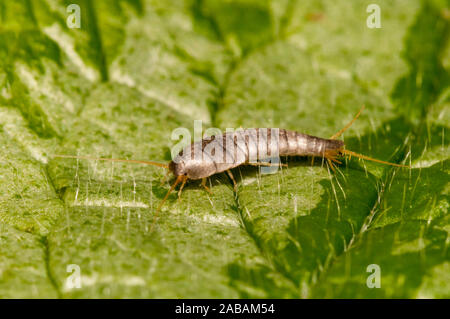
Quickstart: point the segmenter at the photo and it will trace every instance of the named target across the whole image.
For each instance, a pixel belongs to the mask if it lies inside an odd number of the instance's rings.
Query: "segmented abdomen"
[[[337,149],[343,146],[343,142],[339,140],[335,140],[325,139],[301,133],[294,131],[279,129],[279,150],[280,156],[323,156],[326,150]]]
[[[214,136],[192,144],[184,149],[174,160],[174,162],[183,162],[187,169],[191,171],[190,178],[203,178],[238,166],[244,164],[260,162],[266,162],[272,158],[276,158],[280,156],[323,156],[326,150],[337,149],[343,146],[343,142],[338,140],[330,140],[304,134],[298,132],[274,128],[270,129],[260,128],[255,129],[245,129],[232,132],[228,132],[222,135]]]

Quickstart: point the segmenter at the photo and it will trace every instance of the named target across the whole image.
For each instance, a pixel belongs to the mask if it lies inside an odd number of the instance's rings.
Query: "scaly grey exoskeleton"
[[[282,165],[269,163],[268,160],[273,157],[274,153],[278,156],[305,156],[320,157],[326,159],[333,171],[335,170],[333,163],[342,164],[337,158],[341,156],[353,156],[375,162],[398,167],[408,167],[410,166],[383,161],[350,151],[345,149],[344,141],[336,140],[359,116],[364,106],[353,119],[345,127],[328,139],[313,136],[293,131],[282,129],[244,129],[206,138],[198,142],[193,143],[185,148],[168,164],[146,161],[100,158],[95,158],[87,156],[53,155],[56,157],[101,160],[121,162],[139,163],[153,165],[165,168],[177,178],[159,205],[155,214],[155,219],[162,206],[176,186],[181,183],[179,197],[187,180],[202,180],[202,185],[206,190],[210,191],[206,185],[206,178],[218,173],[227,172],[232,180],[236,189],[236,183],[230,169],[243,165],[255,165],[259,166]],[[277,134],[275,144],[273,143],[272,134]],[[220,150],[219,156],[210,150]]]

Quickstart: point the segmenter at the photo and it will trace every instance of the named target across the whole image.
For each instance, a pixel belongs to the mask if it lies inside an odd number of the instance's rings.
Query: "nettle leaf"
[[[448,209],[449,197],[449,116],[448,9],[443,1],[379,1],[382,27],[374,30],[366,26],[368,1],[256,1],[252,0],[120,1],[33,1],[0,2],[0,177],[0,297],[53,297],[217,298],[449,297]],[[172,193],[155,222],[155,211],[173,181],[162,182],[166,170],[152,166],[52,157],[52,153],[168,162],[175,142],[170,136],[176,128],[186,128],[193,134],[194,120],[203,120],[203,128],[278,127],[329,138],[351,120],[363,104],[367,108],[355,124],[343,135],[347,149],[386,161],[410,164],[412,169],[403,169],[346,158],[334,174],[320,158],[288,158],[286,166],[269,175],[251,166],[232,170],[239,186],[236,192],[225,173],[209,178],[210,195],[193,180],[186,186],[180,200]],[[69,4],[78,4],[81,10],[81,29],[69,29],[66,24]],[[372,269],[379,269],[381,288],[369,288]],[[81,288],[71,287],[74,266],[81,271]]]

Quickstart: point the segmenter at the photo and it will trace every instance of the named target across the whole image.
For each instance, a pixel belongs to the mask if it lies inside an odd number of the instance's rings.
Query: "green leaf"
[[[449,137],[448,130],[450,100],[448,50],[448,6],[445,1],[379,1],[382,27],[374,30],[366,26],[368,1],[256,1],[252,0],[118,1],[24,1],[0,1],[0,197],[0,297],[7,298],[212,298],[392,298],[449,298]],[[173,181],[161,183],[166,171],[154,166],[59,158],[55,154],[149,160],[163,162],[171,160],[172,132],[181,126],[193,132],[194,120],[203,120],[203,128],[280,127],[326,138],[332,136],[354,117],[363,104],[367,108],[343,138],[348,149],[385,161],[410,164],[411,170],[346,158],[335,173],[319,158],[286,158],[287,167],[269,175],[254,167],[241,167],[231,170],[239,185],[236,191],[226,174],[213,175],[208,181],[212,194],[205,192],[198,181],[189,181],[179,199],[172,193],[156,219],[155,212]],[[67,28],[67,5],[74,3],[81,7],[81,29]],[[368,265],[379,265],[381,288],[368,288]],[[81,288],[71,288],[72,264],[80,268]]]

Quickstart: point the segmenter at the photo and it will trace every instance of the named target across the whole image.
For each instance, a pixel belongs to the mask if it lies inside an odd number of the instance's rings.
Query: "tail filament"
[[[331,139],[335,139],[337,138],[349,128],[358,118],[363,110],[364,110],[365,107],[364,104],[356,115],[346,126],[331,137],[329,138]]]
[[[343,149],[339,151],[341,152],[341,153],[349,156],[353,156],[359,158],[375,162],[383,164],[388,165],[399,167],[410,168],[410,166],[399,164],[388,162],[384,161],[369,157],[365,155],[353,152],[348,150]]]

